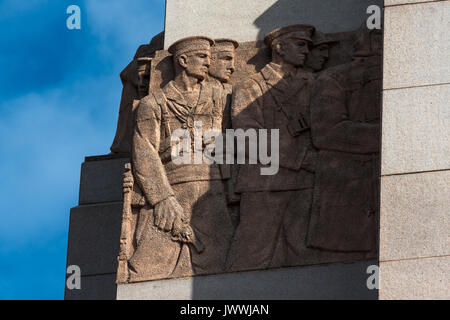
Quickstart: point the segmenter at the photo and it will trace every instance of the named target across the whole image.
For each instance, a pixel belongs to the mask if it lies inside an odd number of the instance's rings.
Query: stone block
[[[450,110],[449,106],[450,96],[450,84],[435,86],[390,90],[386,90],[383,95],[382,160],[382,175],[450,169]]]
[[[65,293],[65,300],[116,300],[116,295],[117,287],[115,282],[116,278],[116,274],[108,274],[104,275],[86,276],[81,278],[81,289],[79,290],[74,289],[70,290],[66,288]]]
[[[407,259],[436,256],[450,255],[450,235],[449,231],[450,219],[449,213],[450,203],[449,191],[450,181],[450,171],[441,171],[426,173],[383,177],[381,183],[381,219],[380,242],[380,261]]]
[[[79,206],[71,209],[67,256],[67,265],[78,265],[81,269],[82,276],[105,274],[117,272],[117,258],[119,249],[122,215],[122,202],[115,203]]]
[[[218,0],[167,0],[166,5],[166,17],[165,40],[164,45],[166,49],[177,40],[187,36],[198,35],[203,35],[215,38],[232,38],[239,41],[250,41],[261,40],[269,32],[277,28],[294,24],[314,24],[321,32],[337,32],[352,31],[358,28],[368,17],[366,12],[368,6],[373,5],[383,6],[383,0],[340,0],[338,6],[335,0],[261,0],[248,2],[239,0],[230,0],[226,1]]]
[[[185,279],[177,279],[118,285],[117,294],[118,300],[215,300],[283,300],[306,299],[359,299],[376,300],[378,296],[377,290],[368,290],[366,283],[369,276],[366,272],[368,265],[378,265],[377,261],[367,261],[350,264],[334,264],[318,266],[289,268],[235,273],[207,276],[202,276]]]
[[[122,192],[122,176],[124,172],[124,165],[129,162],[129,158],[125,157],[92,157],[87,159],[82,165],[81,174],[79,202],[80,205],[99,203],[106,202],[122,201],[123,197]]]
[[[431,258],[384,262],[380,262],[380,300],[422,300],[426,299],[445,300],[450,300],[450,255],[443,257],[435,257]]]
[[[389,7],[385,8],[384,45],[384,89],[402,88],[416,86],[450,83],[450,52],[449,48],[450,34],[450,1],[438,1],[417,4]]]

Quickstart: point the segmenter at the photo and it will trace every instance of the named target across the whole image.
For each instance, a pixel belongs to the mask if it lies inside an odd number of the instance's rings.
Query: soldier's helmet
[[[330,44],[328,45],[338,42],[327,35],[321,32],[317,31],[316,31],[312,39],[314,48],[323,44]]]
[[[299,24],[297,25],[293,25],[276,29],[267,34],[264,39],[264,43],[268,46],[271,47],[274,41],[277,39],[283,38],[294,33],[296,38],[302,39],[306,41],[311,45],[313,44],[312,38],[315,32],[315,27],[311,25]]]

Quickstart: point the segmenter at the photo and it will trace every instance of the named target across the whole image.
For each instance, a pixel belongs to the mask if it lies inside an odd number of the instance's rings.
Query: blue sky
[[[85,156],[107,154],[114,137],[122,86],[119,77],[120,72],[129,62],[140,44],[146,43],[164,28],[164,0],[70,0],[0,0],[0,98],[0,195],[0,299],[63,299],[68,225],[70,208],[77,205],[80,168]],[[81,7],[82,30],[68,30],[66,26],[66,9],[71,3]]]

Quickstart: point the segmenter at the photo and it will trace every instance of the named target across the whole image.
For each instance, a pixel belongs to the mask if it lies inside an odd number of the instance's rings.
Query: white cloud
[[[77,204],[80,169],[84,156],[109,153],[109,145],[112,141],[114,133],[120,86],[109,86],[116,79],[110,78],[104,79],[100,78],[87,80],[81,85],[77,83],[65,88],[49,90],[41,93],[32,93],[16,99],[1,102],[2,117],[0,119],[0,152],[2,156],[0,193],[3,201],[0,211],[2,222],[0,226],[0,239],[11,239],[23,241],[42,236],[43,230],[57,230],[66,226],[69,209]]]

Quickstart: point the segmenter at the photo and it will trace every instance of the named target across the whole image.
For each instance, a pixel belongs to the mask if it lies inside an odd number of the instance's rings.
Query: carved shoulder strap
[[[153,95],[158,105],[160,106],[161,110],[161,131],[162,133],[164,128],[165,135],[166,137],[170,137],[171,133],[170,123],[169,122],[170,116],[168,108],[166,104],[167,101],[165,96],[163,92],[159,91],[153,94]]]

